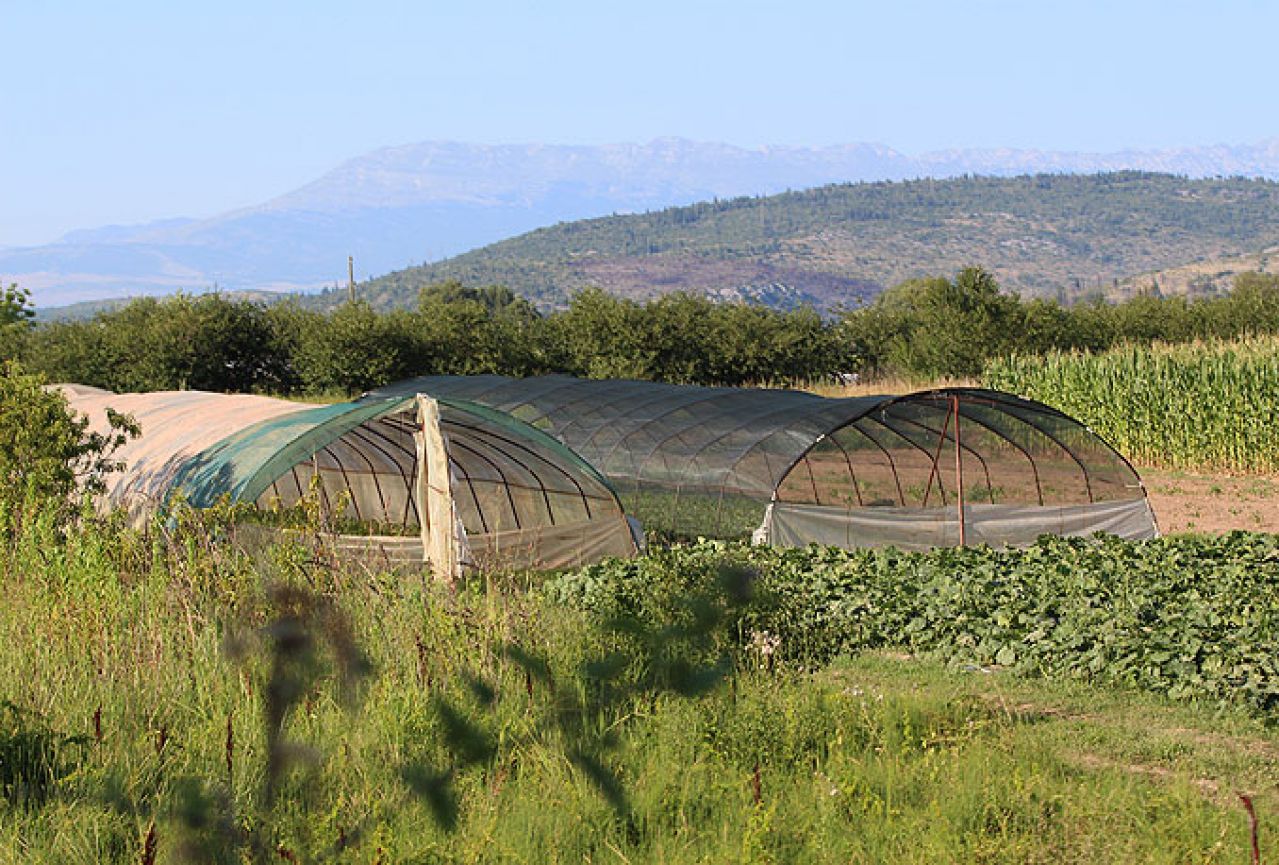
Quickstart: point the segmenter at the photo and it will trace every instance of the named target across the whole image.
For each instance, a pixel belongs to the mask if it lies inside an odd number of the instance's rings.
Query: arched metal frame
[[[449,463],[457,490],[458,515],[468,532],[476,535],[506,530],[521,531],[540,526],[555,527],[591,519],[597,514],[621,512],[616,497],[605,481],[579,464],[566,464],[561,452],[527,436],[519,438],[502,425],[450,402],[441,405],[441,429],[447,440]],[[364,421],[273,478],[258,499],[259,506],[285,509],[295,506],[309,490],[312,476],[318,478],[318,494],[323,505],[338,518],[388,531],[417,534],[422,516],[414,493],[419,465],[414,436],[418,426],[413,402],[405,401],[388,409],[387,413]]]
[[[826,504],[846,500],[848,510],[886,508],[889,502],[870,498],[859,474],[890,476],[896,508],[930,509],[935,491],[945,507],[956,508],[1002,505],[1048,508],[1144,500],[1145,493],[1135,470],[1122,456],[1078,422],[1051,407],[1008,394],[976,388],[948,388],[905,395],[831,399],[800,391],[695,387],[636,381],[586,381],[558,375],[516,380],[498,376],[437,376],[411,380],[373,392],[367,399],[420,391],[469,400],[512,414],[559,439],[611,479],[631,512],[639,512],[649,529],[683,535],[739,536],[758,524],[770,502]],[[843,498],[824,495],[823,477],[835,484],[836,464],[842,467]]]

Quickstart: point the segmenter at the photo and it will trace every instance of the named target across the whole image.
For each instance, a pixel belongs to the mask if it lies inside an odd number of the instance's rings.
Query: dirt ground
[[[1140,472],[1161,531],[1165,534],[1188,532],[1222,533],[1237,529],[1251,531],[1279,532],[1279,476],[1224,476],[1204,475],[1141,467]]]

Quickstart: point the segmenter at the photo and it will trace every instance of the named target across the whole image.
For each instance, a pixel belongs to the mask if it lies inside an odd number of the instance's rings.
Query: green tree
[[[677,292],[660,297],[642,307],[639,319],[640,334],[647,351],[648,375],[654,379],[679,383],[712,383],[715,378],[713,363],[719,347],[714,343],[720,309],[706,297]]]
[[[122,371],[117,360],[112,358],[108,348],[109,326],[99,322],[71,321],[55,321],[41,324],[27,338],[23,358],[25,365],[51,382],[78,383],[114,390]]]
[[[287,339],[292,349],[293,370],[304,388],[311,393],[351,395],[380,386],[410,373],[412,367],[405,361],[410,357],[412,348],[407,335],[409,330],[406,313],[379,315],[363,300],[343,305],[327,315],[296,310],[287,314],[287,326],[292,330]]]
[[[448,280],[424,286],[419,293],[419,308],[435,307],[439,304],[450,304],[462,302],[471,302],[478,303],[491,313],[497,313],[509,310],[524,314],[536,314],[531,304],[524,298],[516,294],[505,286],[493,285],[477,288],[467,287],[458,280]]]
[[[113,354],[128,358],[130,350],[126,337],[133,335],[134,362],[130,365],[135,379],[126,390],[190,389],[243,392],[258,390],[278,390],[282,375],[280,359],[272,354],[272,332],[263,305],[249,301],[237,301],[216,293],[196,297],[180,295],[153,303],[140,302],[127,308],[120,327],[114,331]]]
[[[1028,353],[1039,353],[1051,350],[1102,350],[1111,344],[1110,327],[1098,326],[1097,318],[1079,314],[1084,307],[1066,308],[1056,301],[1036,299],[1023,304],[1023,319],[1020,332],[1014,341],[1014,346],[1018,351]]]
[[[828,323],[813,309],[806,307],[786,312],[745,304],[726,304],[714,306],[713,325],[706,350],[710,382],[731,385],[810,381],[826,377],[852,366],[852,359],[848,357],[842,331],[836,326]]]
[[[1232,291],[1225,297],[1205,304],[1205,308],[1213,310],[1212,321],[1203,329],[1209,332],[1203,334],[1225,338],[1246,334],[1262,334],[1279,332],[1279,275],[1256,272],[1238,274],[1235,278]]]
[[[289,388],[288,358],[280,354],[273,322],[263,305],[214,293],[196,297],[181,294],[165,299],[144,298],[99,314],[89,322],[55,322],[38,329],[29,341],[27,362],[53,380],[91,384],[120,392],[189,389],[223,392],[280,391]]]
[[[615,297],[597,288],[587,288],[574,296],[567,311],[555,317],[554,326],[561,344],[564,348],[568,372],[590,378],[623,378],[652,379],[655,349],[648,341],[643,308],[632,301]]]
[[[34,325],[35,312],[29,291],[21,288],[15,283],[0,289],[0,360],[16,358],[23,352],[27,338]]]
[[[1012,351],[1017,346],[1026,315],[1017,296],[1003,293],[992,275],[979,267],[962,270],[955,279],[935,278],[906,282],[884,293],[870,308],[849,313],[845,320],[849,334],[864,341],[858,348],[870,354],[874,365],[916,378],[973,377],[979,374],[987,358]]]
[[[417,374],[469,374],[492,373],[520,376],[538,374],[559,368],[562,364],[562,354],[548,337],[544,320],[526,300],[499,286],[468,290],[454,281],[427,287],[421,292],[419,308],[414,323],[415,355],[411,364]]]

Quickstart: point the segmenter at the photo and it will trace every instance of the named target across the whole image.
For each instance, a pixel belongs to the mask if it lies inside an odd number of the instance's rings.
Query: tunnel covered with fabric
[[[1030,543],[1041,534],[1086,535],[1102,531],[1133,539],[1156,535],[1155,521],[1137,473],[1123,457],[1079,422],[1046,405],[999,392],[973,388],[951,388],[911,394],[834,399],[794,390],[714,388],[631,381],[588,381],[561,376],[515,379],[496,376],[435,376],[395,384],[366,396],[373,401],[419,389],[489,405],[548,432],[590,462],[612,481],[630,512],[642,518],[646,528],[675,536],[754,537],[780,545],[892,546],[920,549],[964,543],[1002,546]]]
[[[103,505],[125,508],[139,521],[180,499],[195,507],[209,507],[223,499],[255,505],[259,525],[288,528],[304,521],[321,523],[341,552],[379,557],[390,563],[427,562],[439,575],[454,579],[466,568],[557,568],[635,554],[638,544],[614,491],[599,473],[555,438],[486,406],[416,394],[375,401],[316,406],[263,397],[187,392],[116,394],[72,386],[63,388],[72,409],[88,416],[94,428],[105,429],[108,409],[134,416],[143,433],[117,453],[125,469],[110,477]]]

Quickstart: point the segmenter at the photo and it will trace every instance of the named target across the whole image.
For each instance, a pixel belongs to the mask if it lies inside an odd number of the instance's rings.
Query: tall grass
[[[1014,357],[990,362],[983,375],[983,384],[1045,402],[1078,418],[1131,459],[1146,465],[1183,469],[1240,472],[1273,472],[1279,469],[1279,337],[1258,337],[1234,341],[1141,347],[1127,346],[1100,354],[1074,353]]]
[[[32,518],[0,544],[0,703],[0,762],[9,775],[0,796],[0,862],[518,862],[1243,861],[1246,841],[1234,804],[1215,804],[1175,775],[1167,782],[1118,771],[1083,772],[1038,738],[1041,724],[993,703],[920,684],[920,668],[909,668],[894,688],[871,687],[858,667],[845,676],[760,667],[749,652],[739,656],[727,682],[689,697],[649,683],[658,664],[635,651],[613,678],[583,670],[638,638],[658,651],[687,635],[680,622],[706,620],[707,605],[672,597],[673,618],[602,630],[525,579],[494,577],[449,593],[420,573],[378,573],[334,563],[300,545],[248,556],[227,543],[226,527],[189,521],[134,532],[108,521],[63,528]],[[584,738],[598,744],[625,800],[620,809],[574,750]]]

